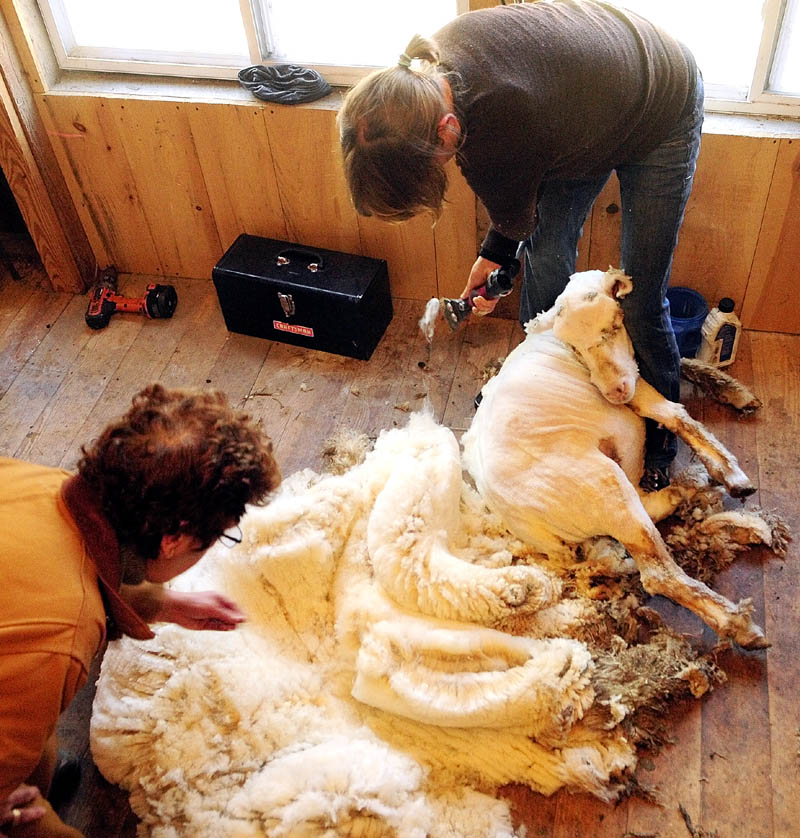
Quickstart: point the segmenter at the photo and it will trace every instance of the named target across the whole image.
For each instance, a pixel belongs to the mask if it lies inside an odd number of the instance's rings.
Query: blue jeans
[[[703,84],[699,77],[695,107],[676,124],[672,132],[656,149],[639,159],[626,161],[615,168],[620,184],[622,210],[621,267],[633,280],[633,290],[621,303],[642,376],[666,398],[679,401],[680,356],[671,323],[669,305],[666,295],[675,247],[694,176],[703,120]],[[533,235],[519,247],[524,257],[524,277],[519,318],[523,324],[537,314],[550,308],[575,270],[578,241],[591,206],[611,175],[610,171],[594,178],[542,182],[537,208],[539,221]],[[646,459],[648,466],[667,466],[674,458],[678,447],[674,436],[648,419],[647,428]]]

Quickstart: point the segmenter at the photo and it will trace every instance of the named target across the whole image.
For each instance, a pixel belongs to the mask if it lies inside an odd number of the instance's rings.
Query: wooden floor
[[[107,329],[95,333],[84,325],[87,298],[43,290],[32,277],[19,281],[6,274],[0,280],[0,454],[67,468],[75,466],[80,447],[127,407],[135,391],[152,382],[220,388],[258,419],[272,438],[284,475],[306,466],[321,469],[323,443],[340,426],[375,435],[382,429],[405,422],[408,412],[429,402],[437,419],[457,431],[468,427],[485,367],[519,341],[522,332],[514,321],[488,317],[453,334],[440,322],[430,353],[417,326],[423,303],[397,300],[393,321],[369,363],[227,333],[211,282],[173,280],[180,301],[172,320],[149,320],[137,315],[115,315]],[[761,653],[723,652],[721,660],[730,680],[712,695],[672,713],[676,743],[654,759],[644,758],[639,773],[642,783],[659,785],[662,808],[634,799],[611,808],[588,797],[559,793],[548,800],[519,788],[506,791],[529,838],[686,838],[705,838],[716,831],[719,838],[789,838],[800,835],[800,713],[797,640],[800,611],[798,544],[783,561],[756,550],[717,580],[715,587],[732,598],[751,596],[773,648]],[[753,419],[741,420],[717,405],[705,403],[686,384],[683,397],[693,414],[704,421],[733,450],[760,490],[748,503],[781,512],[795,532],[800,529],[797,449],[800,437],[800,336],[745,332],[733,373],[755,389],[765,406]],[[61,814],[90,838],[132,838],[137,828],[122,791],[106,783],[92,766],[86,738],[92,691],[90,683],[65,717],[60,728],[64,750],[83,759],[84,773],[77,797]],[[668,604],[662,606],[671,623],[708,644],[714,639],[694,617]],[[139,295],[147,279],[126,277],[120,290]]]

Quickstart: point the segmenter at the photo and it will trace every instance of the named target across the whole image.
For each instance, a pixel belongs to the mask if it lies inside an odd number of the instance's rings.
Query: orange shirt
[[[0,457],[0,800],[28,778],[40,760],[44,745],[57,725],[58,717],[86,681],[91,662],[103,643],[107,620],[97,567],[101,568],[105,580],[119,576],[116,538],[106,537],[103,556],[92,545],[93,534],[86,534],[87,517],[78,516],[84,527],[83,533],[70,510],[78,508],[72,501],[67,507],[62,489],[79,481],[64,471]],[[123,629],[138,637],[152,636],[146,625],[133,615],[133,629]],[[116,615],[119,598],[106,588],[106,597]],[[99,518],[99,529],[111,532],[105,520]]]

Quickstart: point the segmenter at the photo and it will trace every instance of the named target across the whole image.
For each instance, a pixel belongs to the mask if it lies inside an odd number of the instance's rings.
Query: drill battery
[[[113,314],[119,312],[139,313],[153,319],[162,318],[171,318],[177,305],[177,294],[174,286],[150,283],[140,298],[128,298],[117,294],[118,274],[114,266],[109,266],[102,271],[99,279],[90,292],[90,299],[85,316],[85,321],[90,328],[97,330],[107,326]]]

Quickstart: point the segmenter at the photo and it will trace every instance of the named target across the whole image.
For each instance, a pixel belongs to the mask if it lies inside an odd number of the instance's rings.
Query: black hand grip
[[[469,297],[470,301],[477,296],[481,296],[487,299],[495,299],[499,297],[507,296],[513,289],[513,282],[520,269],[520,262],[514,258],[508,265],[499,267],[490,273],[485,284],[471,291]]]
[[[306,263],[306,267],[312,272],[324,269],[324,261],[322,257],[318,252],[308,249],[298,247],[296,248],[288,248],[279,252],[276,257],[276,264],[281,265],[290,264],[292,259],[300,260]]]

